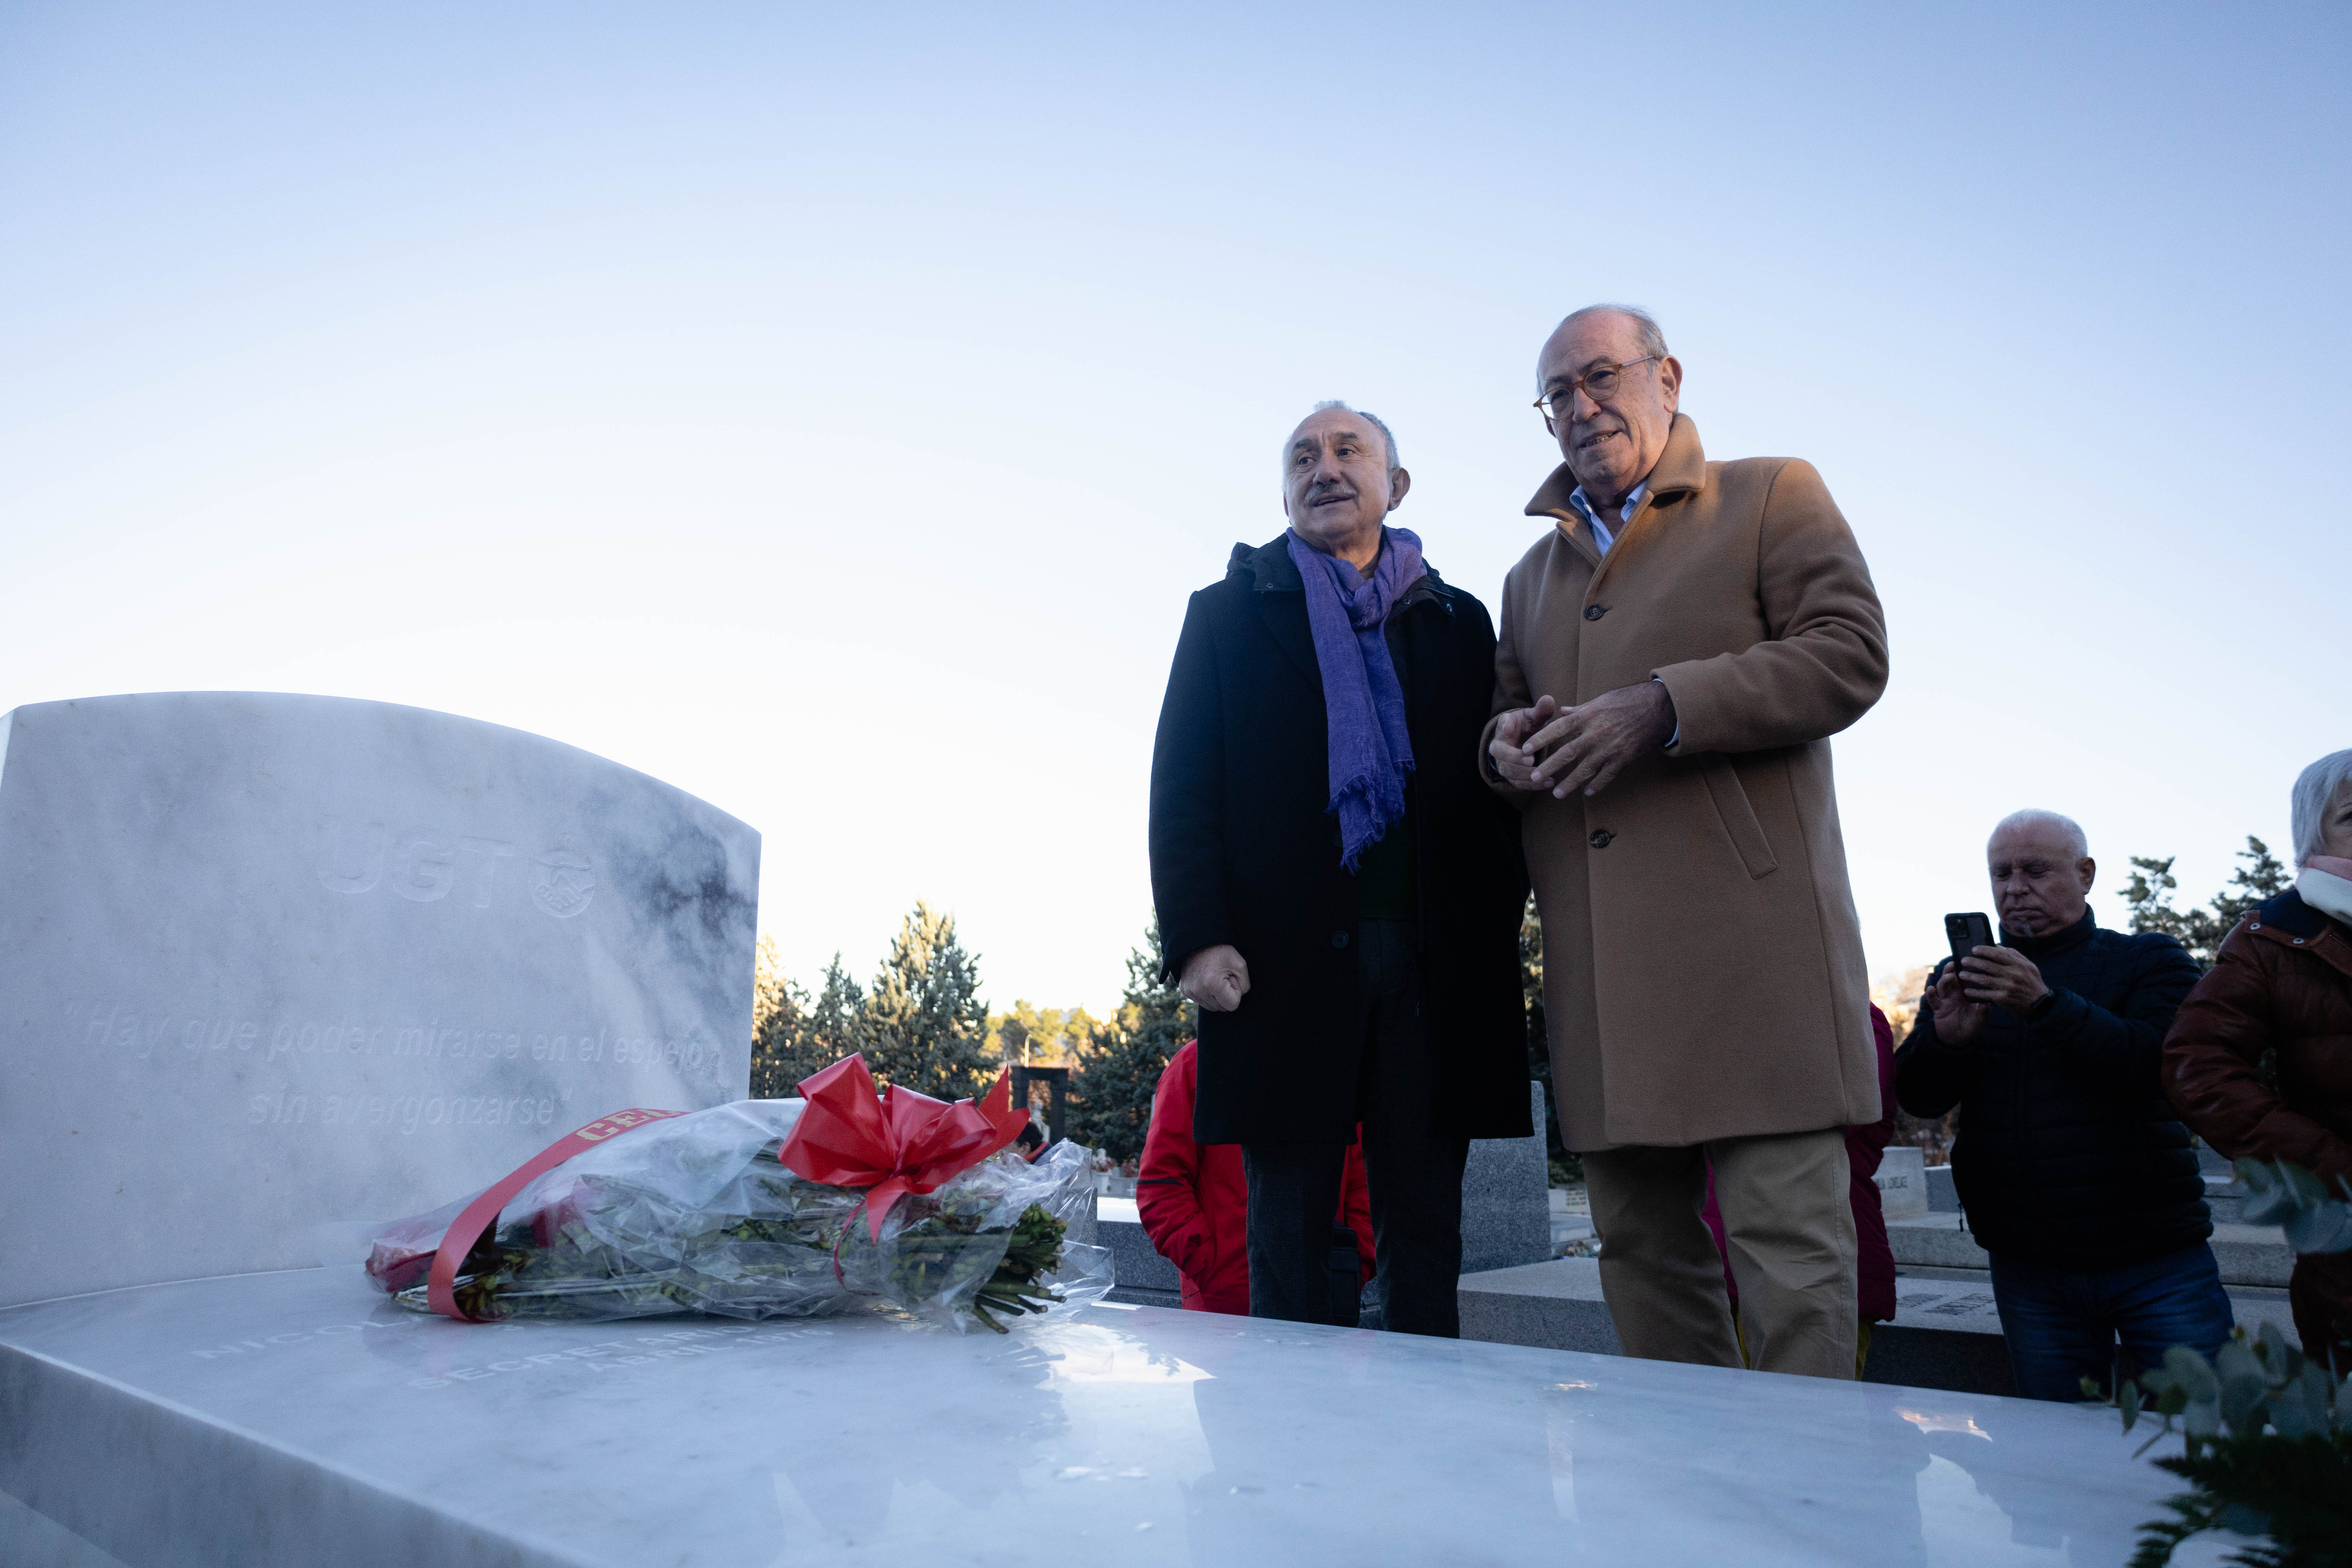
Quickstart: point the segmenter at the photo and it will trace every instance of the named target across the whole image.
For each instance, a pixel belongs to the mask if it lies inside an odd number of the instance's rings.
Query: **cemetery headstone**
[[[1467,1274],[1540,1261],[1551,1256],[1549,1176],[1544,1133],[1545,1117],[1542,1084],[1530,1081],[1529,1088],[1535,1132],[1530,1137],[1473,1141],[1462,1186],[1463,1273]]]
[[[1893,1145],[1885,1150],[1874,1180],[1880,1194],[1883,1216],[1889,1220],[1916,1216],[1929,1212],[1930,1205],[1922,1150],[1915,1146]]]
[[[321,1222],[388,1218],[433,1207],[495,1180],[572,1128],[624,1107],[698,1110],[747,1094],[759,837],[744,824],[672,786],[574,748],[504,727],[397,705],[319,697],[194,692],[26,705],[0,717],[0,1122],[13,1200],[0,1208],[0,1306],[124,1286],[317,1264]]]

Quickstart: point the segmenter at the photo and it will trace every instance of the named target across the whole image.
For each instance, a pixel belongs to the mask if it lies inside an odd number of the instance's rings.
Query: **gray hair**
[[[1575,310],[1560,322],[1561,327],[1586,316],[1603,313],[1619,315],[1631,321],[1635,326],[1637,341],[1644,354],[1664,358],[1670,351],[1655,317],[1644,309],[1622,303],[1598,303]]]
[[[1397,444],[1392,433],[1383,420],[1369,411],[1353,408],[1343,401],[1333,399],[1316,403],[1310,413],[1331,411],[1347,412],[1364,419],[1380,432],[1385,442],[1388,467],[1392,470],[1400,467]]]
[[[2352,750],[2341,750],[2324,757],[2306,767],[2298,776],[2291,790],[2291,828],[2295,865],[2300,866],[2321,851],[2326,808],[2346,780],[2352,777]]]
[[[2040,808],[2026,808],[2012,813],[1997,823],[1990,837],[1998,837],[2003,831],[2013,828],[2045,828],[2056,831],[2066,842],[2074,858],[2079,859],[2089,858],[2086,836],[2078,823],[2062,814]]]

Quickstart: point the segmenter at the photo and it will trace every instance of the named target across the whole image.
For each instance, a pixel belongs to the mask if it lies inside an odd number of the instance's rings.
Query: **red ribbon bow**
[[[927,1193],[1014,1141],[1029,1120],[1028,1110],[1010,1103],[1009,1073],[1003,1073],[981,1101],[962,1100],[949,1104],[894,1085],[878,1097],[862,1054],[853,1054],[798,1084],[807,1106],[778,1151],[778,1162],[805,1179],[825,1184],[870,1189],[865,1201],[873,1239],[878,1243],[884,1219],[898,1195]]]

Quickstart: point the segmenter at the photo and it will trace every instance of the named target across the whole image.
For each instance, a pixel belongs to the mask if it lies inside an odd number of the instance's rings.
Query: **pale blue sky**
[[[2281,843],[2293,772],[2352,738],[2344,513],[2352,10],[2332,4],[2272,6],[1852,6],[1063,7],[432,7],[0,5],[0,706],[120,690],[243,688],[385,698],[506,722],[584,746],[698,792],[764,832],[762,921],[803,975],[837,948],[862,973],[918,896],[957,912],[996,1002],[1108,1005],[1150,910],[1143,835],[1150,733],[1186,593],[1216,578],[1231,543],[1278,533],[1277,447],[1314,400],[1339,395],[1386,416],[1416,481],[1402,512],[1447,578],[1487,599],[1538,530],[1520,508],[1558,458],[1528,405],[1535,349],[1566,310],[1604,297],[1651,306],[1687,369],[1686,405],[1714,457],[1796,453],[1820,467],[1865,547],[1889,612],[1895,676],[1885,701],[1836,744],[1847,840],[1874,972],[1936,952],[1943,910],[1984,907],[1980,844],[1992,819],[2031,803],[2081,817],[2114,890],[2132,853],[2174,853],[2200,900],[2249,830]]]

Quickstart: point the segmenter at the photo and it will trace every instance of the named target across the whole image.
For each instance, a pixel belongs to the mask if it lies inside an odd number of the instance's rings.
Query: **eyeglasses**
[[[1531,405],[1542,412],[1549,431],[1556,434],[1558,423],[1570,419],[1575,394],[1580,387],[1594,403],[1610,402],[1619,390],[1622,374],[1637,365],[1664,357],[1656,353],[1625,363],[1603,363],[1593,366],[1582,375],[1547,393]]]

